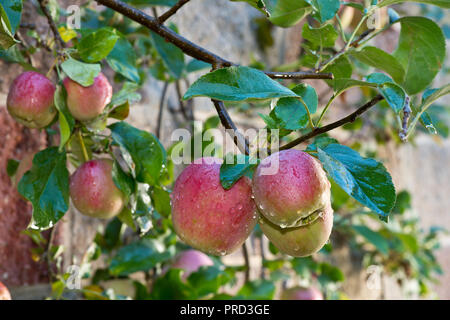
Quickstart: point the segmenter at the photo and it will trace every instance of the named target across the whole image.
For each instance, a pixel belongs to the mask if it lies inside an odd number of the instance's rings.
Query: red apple
[[[13,82],[8,93],[7,100],[7,109],[11,116],[18,122],[29,128],[44,128],[52,122],[58,112],[54,106],[54,97],[55,87],[51,81],[42,74],[32,71],[27,71],[18,76]]]
[[[306,153],[295,149],[291,149],[272,154],[272,155],[262,160],[255,173],[253,179],[253,193],[255,201],[261,214],[272,223],[285,228],[299,226],[302,219],[316,212],[322,211],[330,202],[330,184],[327,179],[326,174],[318,160]],[[264,171],[270,167],[279,168],[270,174]]]
[[[111,101],[112,93],[112,88],[107,78],[101,73],[94,79],[94,83],[88,87],[84,87],[76,82],[67,77],[62,81],[67,92],[67,107],[74,118],[81,121],[88,121],[94,119],[102,113],[106,105]]]
[[[186,279],[192,273],[198,271],[199,268],[203,266],[213,266],[213,260],[205,254],[199,251],[193,249],[184,251],[177,256],[173,264],[172,263],[172,268],[178,268],[184,270],[183,278]]]
[[[111,218],[119,214],[126,203],[126,196],[115,184],[112,178],[112,173],[113,161],[109,159],[100,159],[88,161],[81,165],[70,178],[70,196],[75,207],[83,214],[92,217],[106,219]]]
[[[252,231],[256,223],[257,217],[255,204],[251,197],[251,181],[246,177],[241,177],[229,190],[225,190],[220,183],[220,167],[223,160],[209,157],[200,159],[186,167],[176,180],[171,196],[172,202],[172,218],[175,231],[182,240],[194,248],[213,255],[223,255],[228,254],[240,247]]]
[[[1,282],[0,283],[0,300],[11,300],[11,296],[9,291],[5,285]]]

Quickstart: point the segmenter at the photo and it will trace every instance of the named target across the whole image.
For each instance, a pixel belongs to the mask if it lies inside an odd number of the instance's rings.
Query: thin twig
[[[327,60],[319,64],[319,65],[316,69],[317,72],[320,72],[324,70],[324,69],[338,58],[347,52],[349,48],[357,48],[362,40],[366,38],[369,34],[375,30],[373,29],[369,29],[365,31],[364,31],[359,37],[347,45]]]
[[[38,2],[42,11],[46,17],[51,30],[57,43],[58,43],[61,48],[65,48],[65,44],[60,35],[54,20],[53,20],[49,11],[47,7],[48,0],[38,0]]]
[[[247,155],[250,155],[249,143],[247,140],[239,131],[229,115],[222,101],[211,99],[215,107],[222,125],[226,128],[228,133],[229,131],[230,135],[232,130],[233,134],[232,137],[235,143],[238,147],[241,152]]]
[[[183,116],[185,120],[190,121],[188,120],[193,120],[193,116],[191,111],[189,115],[188,115],[184,102],[182,98],[181,90],[179,81],[176,81],[175,84],[176,91],[180,109]]]
[[[408,126],[409,119],[412,112],[410,105],[410,100],[409,96],[407,96],[403,107],[403,113],[402,126],[399,136],[402,141],[406,141],[407,140]]]
[[[157,122],[156,135],[158,139],[159,139],[161,135],[161,131],[162,117],[165,100],[168,86],[170,84],[167,82],[165,82],[163,87],[160,99],[159,109]]]
[[[281,150],[289,149],[296,146],[301,143],[310,139],[316,136],[332,130],[343,125],[347,123],[353,122],[362,114],[375,105],[380,101],[384,99],[381,95],[377,95],[365,104],[349,115],[337,121],[322,127],[315,129],[308,133],[280,147],[280,151]]]
[[[184,5],[191,0],[179,0],[178,2],[167,11],[159,17],[158,16],[158,21],[161,25],[162,24],[173,15]]]
[[[180,48],[184,53],[199,60],[212,64],[214,63],[219,64],[222,66],[231,66],[232,63],[197,45],[178,34],[169,28],[159,24],[158,20],[133,7],[132,7],[125,3],[117,0],[96,0],[97,2],[110,8],[120,13],[134,21],[148,28],[162,37],[169,42]]]
[[[47,264],[49,275],[50,281],[54,281],[53,280],[55,277],[52,266],[51,248],[56,232],[56,228],[54,225],[50,230],[49,238],[46,247],[45,252]]]
[[[250,263],[248,249],[246,243],[244,242],[242,246],[242,250],[244,259],[245,267],[246,265],[245,274],[245,282],[248,282],[250,279]]]

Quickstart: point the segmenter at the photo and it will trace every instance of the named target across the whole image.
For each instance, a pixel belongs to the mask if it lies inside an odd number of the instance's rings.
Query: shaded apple
[[[212,266],[213,264],[212,259],[202,252],[195,250],[190,249],[182,252],[177,256],[173,264],[172,263],[172,268],[178,268],[184,270],[183,277],[185,279],[192,273],[198,271],[199,268],[205,266]]]
[[[272,223],[284,227],[294,227],[299,225],[301,220],[313,213],[322,211],[330,202],[330,184],[322,167],[319,161],[305,152],[293,149],[277,152],[262,160],[255,173],[253,179],[253,193],[255,202],[261,214]],[[277,168],[271,175],[264,170],[270,167]]]
[[[263,216],[261,214],[259,222],[262,231],[278,250],[283,253],[296,257],[305,257],[317,252],[325,245],[329,238],[332,230],[333,222],[333,211],[330,204],[324,210],[309,216],[301,221],[304,225],[292,228],[282,228],[272,223]]]
[[[85,87],[67,77],[64,79],[63,83],[67,93],[67,107],[74,118],[81,121],[87,121],[92,120],[101,114],[107,104],[111,101],[112,93],[112,88],[107,78],[100,72],[99,75],[94,79],[94,83],[87,87]]]
[[[317,288],[313,287],[301,287],[297,286],[299,287],[295,287],[284,290],[281,295],[281,300],[323,300],[323,296],[322,294]]]
[[[83,214],[91,217],[107,219],[118,215],[122,210],[126,202],[126,196],[115,184],[112,178],[112,173],[113,161],[109,159],[100,159],[98,160],[91,160],[84,163],[74,172],[70,179],[70,196],[75,207]]]
[[[43,128],[50,124],[58,113],[54,105],[54,99],[55,87],[51,81],[42,74],[32,71],[27,71],[18,76],[13,82],[10,87],[7,98],[7,109],[10,115],[18,122],[29,128]]]
[[[9,291],[5,285],[1,282],[0,283],[0,300],[11,300],[11,296]]]
[[[257,221],[256,207],[251,197],[251,181],[246,177],[241,177],[229,190],[225,190],[220,183],[220,173],[221,159],[209,157],[198,159],[193,163],[186,167],[176,180],[171,196],[172,204],[172,218],[175,231],[182,240],[194,248],[213,255],[223,255],[228,254],[240,247],[252,231]]]

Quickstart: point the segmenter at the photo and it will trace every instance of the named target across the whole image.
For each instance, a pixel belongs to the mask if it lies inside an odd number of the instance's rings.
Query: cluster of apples
[[[190,246],[207,253],[215,255],[226,255],[236,250],[248,237],[258,221],[263,232],[282,253],[297,257],[308,256],[320,250],[328,240],[333,226],[333,211],[331,207],[330,184],[319,161],[305,152],[292,149],[278,152],[262,160],[255,172],[252,180],[245,176],[239,179],[229,190],[225,190],[220,183],[220,167],[223,160],[211,157],[199,159],[185,168],[176,181],[171,196],[173,225],[179,237]],[[277,167],[276,171],[266,175],[268,167]]]
[[[110,218],[120,213],[126,202],[126,197],[115,185],[112,178],[112,170],[113,162],[109,159],[97,159],[84,162],[74,173],[70,179],[70,193],[73,204],[80,212],[91,217],[104,218]],[[54,102],[55,86],[48,78],[38,72],[28,71],[18,76],[13,82],[8,93],[7,102],[7,109],[10,115],[18,122],[27,127],[40,129],[48,126],[53,122],[57,114]],[[107,79],[103,74],[99,73],[92,85],[85,87],[67,77],[62,81],[67,93],[67,108],[75,119],[82,122],[92,121],[103,113],[112,96],[112,87]],[[31,169],[34,155],[28,154],[22,160],[16,172],[15,181],[17,185],[24,174]]]

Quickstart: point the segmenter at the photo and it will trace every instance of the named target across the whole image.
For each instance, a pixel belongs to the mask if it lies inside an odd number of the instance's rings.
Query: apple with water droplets
[[[101,72],[95,79],[92,85],[85,87],[78,83],[67,77],[64,79],[63,83],[67,93],[67,107],[74,118],[80,121],[90,121],[101,115],[107,104],[111,101],[112,95],[112,87],[106,77]]]
[[[283,228],[271,222],[263,216],[261,214],[260,217],[259,224],[262,231],[278,250],[285,254],[296,257],[304,257],[309,256],[317,252],[325,245],[329,238],[332,230],[333,222],[333,211],[330,205],[321,212],[317,212],[312,216],[307,217],[309,220],[304,222],[304,224],[298,227],[288,228]]]
[[[293,149],[277,152],[262,160],[260,164],[257,168],[253,178],[253,193],[255,202],[261,214],[272,223],[284,227],[294,227],[300,225],[301,220],[316,212],[323,210],[330,203],[330,184],[322,167],[319,161],[305,152]],[[275,168],[273,172],[269,172],[268,168]]]
[[[122,210],[126,203],[126,196],[114,183],[112,176],[113,161],[109,159],[99,159],[97,160],[91,160],[84,163],[74,172],[70,179],[70,196],[74,205],[80,213],[92,217],[106,219],[111,218],[119,214]]]
[[[232,252],[239,248],[251,233],[257,222],[257,216],[255,204],[251,196],[252,191],[250,178],[242,177],[229,189],[225,191],[220,182],[220,169],[222,160],[214,157],[204,157],[196,160],[184,169],[176,180],[171,196],[172,206],[172,216],[174,228],[178,236],[185,242],[194,248],[212,255],[224,255]]]
[[[7,109],[10,115],[18,122],[29,128],[44,128],[52,122],[58,112],[54,106],[54,99],[55,87],[49,79],[40,73],[32,71],[27,71],[18,76],[11,85],[7,98]]]

